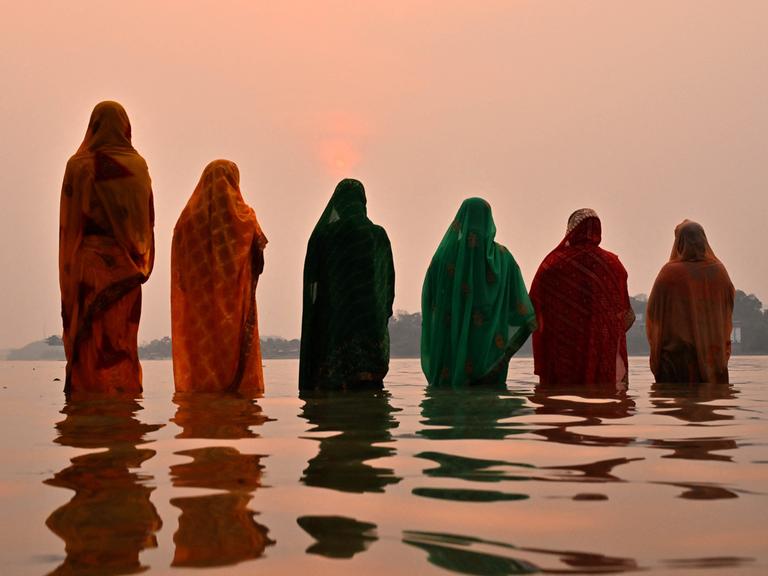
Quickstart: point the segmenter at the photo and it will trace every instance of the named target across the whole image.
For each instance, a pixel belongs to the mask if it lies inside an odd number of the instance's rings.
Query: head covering
[[[566,237],[583,222],[589,219],[593,219],[592,226],[596,223],[599,227],[600,223],[597,213],[592,209],[585,208],[574,211],[569,218],[566,231]],[[598,237],[597,241],[598,245],[600,240]]]
[[[171,270],[172,340],[176,391],[264,390],[255,296],[255,291],[265,246],[267,241],[254,212],[244,201],[239,186],[239,171],[235,163],[227,160],[215,160],[206,166],[198,184],[180,216],[174,229]]]
[[[95,390],[118,389],[135,391],[141,389],[136,340],[140,311],[140,291],[134,292],[150,275],[154,262],[154,217],[151,183],[146,163],[131,145],[131,127],[124,109],[116,102],[106,101],[94,107],[85,137],[77,152],[68,162],[61,194],[60,217],[59,267],[65,349],[68,361],[67,390],[73,383],[72,370],[77,368],[82,385]],[[94,323],[109,325],[109,330],[97,330],[97,341],[91,341]]]
[[[494,241],[496,230],[490,205],[482,198],[469,198],[464,201],[438,247],[427,272],[422,292],[422,312],[421,365],[429,384],[458,386],[487,379],[496,383],[505,382],[509,358],[526,339],[534,325],[535,317],[519,267],[508,250]]]
[[[728,383],[727,365],[731,350],[732,315],[735,291],[725,267],[717,258],[708,242],[702,225],[685,219],[675,229],[675,238],[669,262],[659,272],[647,304],[646,329],[649,341],[651,369],[658,382],[697,383]]]
[[[601,240],[601,221],[593,209],[580,209],[570,216],[565,237],[540,265],[531,288],[531,297],[537,314],[539,329],[533,336],[535,373],[539,375],[541,383],[550,386],[587,385],[615,385],[625,377],[628,364],[625,333],[631,312],[627,290],[627,274],[617,256],[599,247]]]
[[[389,351],[388,319],[391,315],[394,296],[394,271],[390,242],[383,228],[372,223],[367,216],[365,191],[361,182],[353,179],[343,179],[337,186],[309,239],[304,267],[303,306],[299,386],[304,389],[320,387],[336,388],[362,381],[380,381],[388,371]]]
[[[708,242],[705,232],[702,226],[696,222],[686,219],[675,227],[675,239],[670,258],[670,262],[676,262],[687,261],[691,262],[698,261],[719,261],[716,257]]]

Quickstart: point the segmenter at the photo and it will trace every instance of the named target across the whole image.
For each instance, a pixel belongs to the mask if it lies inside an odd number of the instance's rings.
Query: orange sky
[[[736,285],[768,301],[768,269],[761,232],[768,222],[765,191],[768,175],[768,1],[647,0],[294,2],[211,1],[49,2],[0,0],[0,68],[4,89],[0,93],[0,192],[4,201],[0,217],[0,347],[12,347],[60,330],[57,260],[58,199],[65,162],[80,143],[93,105],[104,98],[121,101],[132,119],[135,145],[148,161],[155,189],[157,256],[155,272],[145,288],[141,340],[169,335],[169,252],[172,227],[208,160],[225,156],[240,165],[244,195],[254,207],[270,242],[258,295],[261,333],[297,337],[300,331],[301,277],[306,241],[338,178],[347,175],[362,179],[368,191],[370,217],[390,232],[397,271],[397,308],[418,311],[422,278],[433,252],[464,196],[483,195],[493,205],[499,240],[510,248],[529,283],[542,257],[561,240],[569,213],[582,206],[594,207],[603,217],[604,247],[618,253],[627,268],[631,293],[646,292],[670,251],[674,225],[686,217],[701,221]]]

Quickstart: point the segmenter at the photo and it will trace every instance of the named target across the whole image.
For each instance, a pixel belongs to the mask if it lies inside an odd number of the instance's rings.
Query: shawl
[[[701,225],[685,219],[675,230],[675,239],[669,262],[663,266],[656,279],[647,304],[646,329],[650,347],[650,363],[652,371],[658,382],[698,383],[728,383],[727,366],[731,351],[732,316],[735,292],[727,271],[712,250]]]
[[[263,266],[263,251],[267,242],[253,210],[244,202],[239,185],[239,171],[235,163],[225,160],[215,160],[206,166],[198,184],[176,223],[172,242],[171,277],[172,343],[176,391],[214,391],[247,389],[264,390],[255,296],[256,285]]]
[[[469,198],[464,201],[433,256],[423,285],[422,304],[421,366],[428,382],[433,385],[461,386],[468,383],[504,383],[509,360],[535,328],[535,315],[519,268],[508,249],[494,241],[496,230],[490,205],[482,198]]]
[[[131,127],[125,109],[116,102],[106,101],[98,104],[92,112],[84,140],[75,154],[68,161],[63,182],[60,205],[59,255],[59,279],[62,304],[63,338],[68,365],[67,390],[71,384],[69,376],[73,365],[78,361],[78,347],[90,338],[94,323],[125,296],[148,279],[154,265],[154,216],[151,183],[146,162],[131,145]],[[102,263],[97,269],[88,269],[88,254],[98,257]]]
[[[628,364],[625,332],[634,320],[627,290],[627,273],[616,255],[599,247],[601,240],[601,223],[596,213],[588,209],[582,209],[571,215],[565,238],[541,263],[531,287],[531,297],[537,314],[539,330],[533,335],[534,369],[542,384],[549,386],[578,385],[614,385],[625,379]]]
[[[310,237],[304,265],[303,286],[303,305],[299,384],[302,389],[320,387],[339,388],[355,382],[379,382],[388,371],[389,353],[388,320],[392,314],[395,275],[390,242],[384,229],[367,218],[365,192],[362,183],[351,178],[340,181]]]

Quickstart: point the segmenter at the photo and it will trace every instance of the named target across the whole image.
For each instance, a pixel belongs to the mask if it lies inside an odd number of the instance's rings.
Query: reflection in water
[[[143,408],[134,397],[110,397],[83,395],[72,395],[61,412],[67,417],[56,425],[58,435],[55,442],[70,447],[105,450],[71,458],[71,465],[44,482],[50,485],[75,490],[75,495],[69,502],[52,513],[46,521],[48,527],[65,541],[66,559],[52,574],[83,574],[104,575],[137,573],[147,569],[139,562],[139,554],[143,549],[157,546],[155,534],[163,524],[149,498],[154,488],[144,485],[151,478],[135,471],[155,454],[154,450],[136,448],[146,442],[144,436],[163,426],[143,424],[134,415]]]
[[[453,389],[429,387],[421,404],[422,424],[428,426],[418,432],[421,436],[433,440],[456,439],[502,439],[511,435],[523,433],[528,430],[502,420],[532,412],[525,405],[524,398],[512,394],[504,387],[494,387],[476,386],[463,389]]]
[[[525,547],[518,547],[501,542],[488,541],[473,537],[418,531],[404,531],[403,542],[421,549],[427,552],[429,562],[435,565],[458,573],[476,575],[503,575],[545,573],[569,574],[614,573],[638,570],[637,562],[631,559],[612,557],[596,554]],[[520,557],[542,556],[535,562]],[[554,561],[559,562],[554,566],[544,566]]]
[[[721,400],[735,400],[738,392],[730,384],[702,384],[694,386],[683,384],[668,384],[654,383],[651,390],[651,401],[656,413],[674,418],[687,423],[696,430],[715,428],[719,429],[721,423],[732,421],[736,417],[726,411],[736,408],[736,402],[722,404]],[[651,447],[671,451],[662,458],[724,462],[733,463],[733,455],[715,452],[734,451],[739,447],[734,439],[720,436],[704,436],[684,439],[651,439]],[[683,482],[668,484],[683,488],[680,498],[699,500],[714,500],[739,498],[736,492],[713,483],[701,483]]]
[[[434,468],[428,468],[423,471],[426,476],[440,478],[451,478],[479,482],[521,481],[530,479],[529,472],[535,468],[532,464],[514,463],[498,460],[488,460],[445,454],[438,452],[422,452],[415,455],[416,457],[431,460],[439,465]],[[503,467],[518,467],[523,471],[527,472],[523,475],[509,474],[498,468]]]
[[[697,483],[670,483],[658,482],[661,484],[667,484],[685,489],[679,496],[681,498],[697,500],[710,500],[723,499],[738,498],[738,494],[732,491],[713,484]]]
[[[548,441],[571,445],[609,447],[629,445],[635,441],[634,436],[608,436],[582,432],[578,428],[600,426],[607,420],[613,421],[631,417],[634,413],[635,403],[627,394],[625,390],[616,390],[612,388],[553,388],[537,386],[530,399],[536,406],[536,414],[556,415],[568,417],[561,422],[548,422],[545,428],[536,430],[535,434],[543,437]],[[619,466],[643,459],[621,457],[580,464],[543,467],[540,469],[557,471],[556,477],[545,477],[540,480],[576,482],[619,482],[624,481],[613,472]],[[577,499],[604,499],[602,495],[577,495]]]
[[[525,405],[524,398],[511,394],[505,387],[491,386],[475,386],[460,389],[428,387],[421,405],[422,423],[426,426],[417,433],[421,436],[433,440],[473,439],[478,440],[501,440],[511,435],[524,433],[528,429],[504,421],[531,412]],[[526,464],[459,456],[435,451],[416,453],[416,457],[436,462],[438,466],[424,470],[425,477],[446,478],[475,482],[498,482],[506,480],[527,480],[531,466]],[[417,487],[412,490],[413,495],[427,498],[466,502],[490,502],[524,500],[528,498],[527,494],[469,488],[439,487]],[[508,474],[504,469],[511,467],[521,474]]]
[[[393,469],[373,466],[368,461],[394,455],[395,448],[375,445],[394,441],[390,431],[398,425],[392,413],[399,411],[389,404],[390,393],[384,390],[362,390],[302,392],[301,397],[305,402],[300,415],[313,426],[308,432],[336,432],[319,440],[319,452],[314,458],[310,459],[301,479],[305,485],[353,493],[384,492],[386,486],[400,482],[401,478],[396,476]]]
[[[340,516],[304,516],[297,519],[298,524],[317,541],[308,548],[305,553],[318,555],[330,558],[339,558],[348,559],[359,553],[368,549],[372,543],[378,539],[376,532],[376,525]]]
[[[706,460],[728,462],[733,462],[732,456],[727,454],[715,454],[714,451],[731,450],[735,450],[738,446],[734,440],[725,438],[716,438],[707,437],[701,438],[668,440],[662,439],[655,439],[651,441],[651,446],[672,451],[663,458],[676,458],[692,460]]]
[[[176,452],[175,454],[192,458],[191,462],[170,466],[173,487],[212,489],[226,492],[200,496],[172,498],[170,503],[181,510],[178,528],[174,535],[175,550],[172,567],[201,567],[230,565],[260,557],[268,546],[275,543],[268,536],[268,529],[254,520],[256,513],[248,508],[253,492],[260,487],[264,467],[260,462],[264,455],[243,454],[233,447],[205,447]],[[259,436],[249,428],[269,421],[253,398],[228,394],[177,394],[173,397],[178,409],[173,420],[183,431],[176,437],[230,439],[251,438]]]
[[[557,415],[581,418],[576,422],[569,418],[561,423],[548,423],[547,428],[534,432],[550,441],[566,444],[605,446],[625,446],[630,444],[636,439],[632,436],[621,437],[587,434],[579,431],[579,427],[592,427],[601,425],[604,420],[619,420],[633,416],[635,409],[635,402],[622,390],[617,391],[613,389],[573,388],[566,389],[537,386],[530,400],[538,405],[535,410],[536,414]]]
[[[707,403],[720,400],[736,400],[738,391],[728,384],[701,384],[696,386],[676,384],[666,384],[654,383],[651,389],[651,398],[656,413],[673,417],[691,423],[704,423],[734,419],[734,415],[718,412],[736,408],[736,402],[725,405],[721,403],[713,404]]]
[[[250,427],[262,425],[269,420],[263,413],[255,398],[248,395],[212,393],[175,393],[172,400],[177,406],[177,411],[172,421],[183,430],[176,437],[178,438],[240,439],[257,437]]]
[[[529,498],[528,494],[512,493],[508,493],[492,490],[462,489],[454,488],[439,488],[419,487],[412,490],[412,494],[423,497],[464,502],[486,502],[509,501],[525,500]]]
[[[710,423],[721,421],[731,421],[735,417],[731,414],[718,412],[736,408],[735,402],[727,405],[721,403],[707,404],[715,401],[732,400],[737,397],[736,391],[730,384],[720,385],[703,384],[698,386],[662,384],[653,384],[651,392],[652,403],[657,414],[669,416],[696,426],[696,430],[708,429]],[[708,460],[726,462],[733,462],[731,454],[716,454],[712,452],[735,450],[738,446],[735,440],[726,437],[702,435],[702,437],[669,440],[665,439],[653,439],[651,446],[672,451],[664,458],[677,458],[695,460]]]

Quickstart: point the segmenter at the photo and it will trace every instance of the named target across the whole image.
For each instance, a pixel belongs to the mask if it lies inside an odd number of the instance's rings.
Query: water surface
[[[731,386],[693,389],[653,385],[645,358],[631,358],[631,388],[626,394],[578,390],[536,390],[530,359],[512,359],[507,390],[426,391],[417,360],[393,360],[386,391],[299,398],[296,392],[297,361],[266,361],[267,395],[262,398],[208,395],[174,395],[169,361],[144,362],[145,392],[142,398],[84,397],[65,401],[62,391],[63,363],[0,362],[0,499],[3,508],[1,574],[184,574],[302,573],[323,574],[586,574],[642,571],[649,574],[764,574],[768,572],[767,356],[733,359]]]

